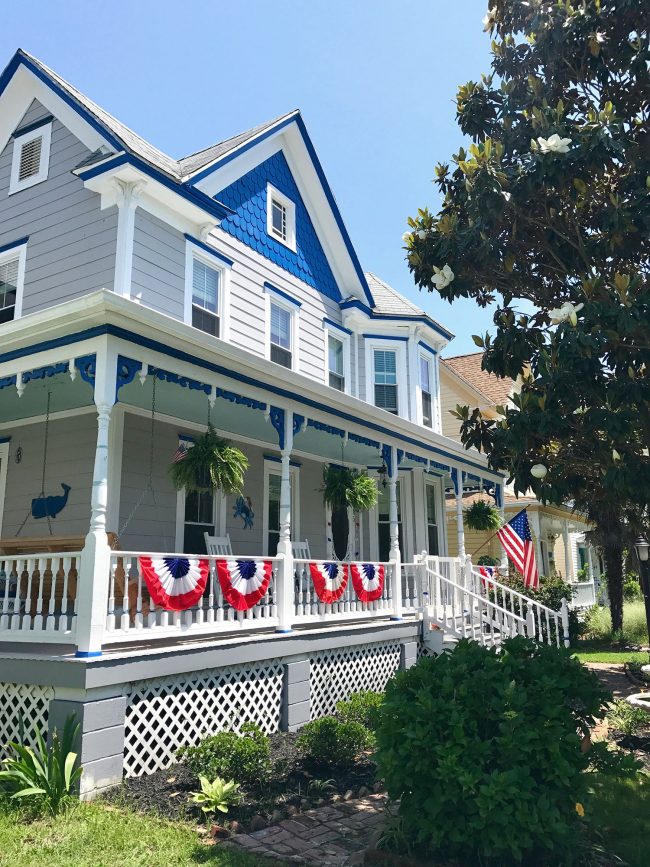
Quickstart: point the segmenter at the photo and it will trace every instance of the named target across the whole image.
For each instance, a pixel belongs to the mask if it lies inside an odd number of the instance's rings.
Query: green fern
[[[193,446],[188,450],[184,458],[170,466],[169,471],[173,485],[178,490],[199,491],[219,490],[228,495],[242,493],[245,473],[249,466],[249,461],[242,451],[232,445],[229,440],[219,437],[213,426],[209,425],[206,433],[196,439]]]
[[[469,529],[477,531],[497,531],[501,526],[501,516],[498,510],[492,505],[484,500],[478,500],[463,511],[465,526]]]
[[[366,474],[352,468],[329,465],[325,465],[323,472],[323,486],[322,490],[324,503],[334,510],[348,507],[357,512],[367,511],[376,505],[378,498],[377,482]]]

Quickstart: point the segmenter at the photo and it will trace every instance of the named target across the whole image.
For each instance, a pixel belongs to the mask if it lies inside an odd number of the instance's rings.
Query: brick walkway
[[[324,807],[296,815],[273,826],[248,834],[239,834],[232,837],[224,845],[236,845],[258,855],[277,859],[291,864],[318,865],[325,867],[338,867],[362,863],[360,853],[377,841],[385,815],[385,796],[380,793],[356,800]]]
[[[601,663],[589,662],[586,666],[595,672],[602,682],[613,694],[615,699],[620,699],[640,691],[641,687],[635,685],[627,678],[622,664]]]

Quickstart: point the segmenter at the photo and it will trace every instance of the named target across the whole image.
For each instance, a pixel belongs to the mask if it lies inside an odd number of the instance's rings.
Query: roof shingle
[[[475,389],[481,392],[493,405],[501,405],[506,403],[511,394],[515,384],[513,380],[507,378],[503,379],[485,371],[481,368],[483,353],[478,352],[442,359],[443,363]]]

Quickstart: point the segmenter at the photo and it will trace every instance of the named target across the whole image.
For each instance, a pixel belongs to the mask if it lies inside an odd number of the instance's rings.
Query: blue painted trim
[[[174,180],[169,176],[132,154],[124,152],[99,164],[80,171],[76,174],[85,182],[104,173],[128,164],[134,167],[203,210],[218,219],[222,219],[233,213],[231,209],[214,199],[191,187]]]
[[[212,256],[220,260],[231,268],[234,265],[234,261],[230,259],[205,243],[197,239],[186,233],[184,236],[186,240]]]
[[[284,629],[276,628],[275,633],[278,634],[289,634],[293,633],[293,629]]]
[[[116,149],[121,149],[123,145],[106,126],[97,119],[53,79],[31,61],[19,48],[0,76],[0,96],[3,93],[19,66],[23,65],[28,69],[40,80],[54,92],[68,105],[72,108],[94,129],[98,132]]]
[[[0,437],[0,444],[6,443],[10,442],[11,438],[11,436],[7,436],[5,437]]]
[[[276,463],[281,463],[281,458],[275,455],[267,454],[263,454],[263,460]],[[290,460],[290,466],[298,468],[302,466],[301,462]]]
[[[370,306],[374,307],[375,303],[360,263],[351,241],[334,197],[304,123],[300,114],[290,116],[280,123],[262,132],[242,145],[204,169],[195,174],[188,183],[193,186],[207,176],[292,123],[296,123],[317,174],[340,233],[368,302]]]
[[[391,340],[395,341],[408,342],[409,337],[405,337],[393,335],[387,335],[372,333],[365,333],[361,336],[366,339],[372,339]]]
[[[269,413],[269,420],[276,431],[278,435],[279,447],[281,451],[284,450],[285,444],[285,409],[274,406],[270,406]]]
[[[254,387],[260,388],[260,381],[230,368],[199,358],[187,352],[169,346],[147,337],[114,325],[104,324],[26,347],[22,347],[0,355],[0,363],[61,346],[66,346],[98,336],[108,335],[120,338],[176,359],[183,361]],[[268,392],[365,427],[378,433],[425,450],[433,454],[478,470],[487,480],[493,471],[457,455],[451,454],[441,449],[395,431],[380,424],[363,420],[348,412],[333,409],[330,405],[323,404],[301,393],[291,391],[285,388],[263,384]],[[449,468],[440,466],[446,473]]]
[[[353,308],[361,310],[370,316],[372,312],[371,308],[366,305],[362,302],[357,299],[351,299],[340,303],[340,309],[344,310]]]
[[[49,124],[54,120],[54,116],[50,114],[38,120],[17,129],[13,132],[11,138],[14,139],[27,134]]]
[[[436,350],[423,341],[419,341],[418,346],[424,349],[434,355],[434,356],[437,355],[437,350]]]
[[[272,284],[265,281],[264,286],[265,291],[278,295],[286,301],[299,308],[302,306],[302,303],[297,300],[287,293],[281,290]]]
[[[353,332],[349,329],[334,321],[324,316],[323,321],[323,325],[335,328],[343,332],[348,335],[352,335]]]
[[[74,654],[76,658],[94,658],[102,656],[102,651],[78,651]]]
[[[0,246],[0,254],[15,248],[25,245],[29,239],[29,235],[19,239],[8,243],[4,245]]]

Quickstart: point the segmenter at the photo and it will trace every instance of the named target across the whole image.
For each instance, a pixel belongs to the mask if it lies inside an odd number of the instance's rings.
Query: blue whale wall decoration
[[[65,508],[71,487],[64,483],[60,483],[63,490],[63,495],[55,496],[40,496],[32,500],[31,512],[33,519],[38,519],[47,517],[56,518],[59,512]]]

